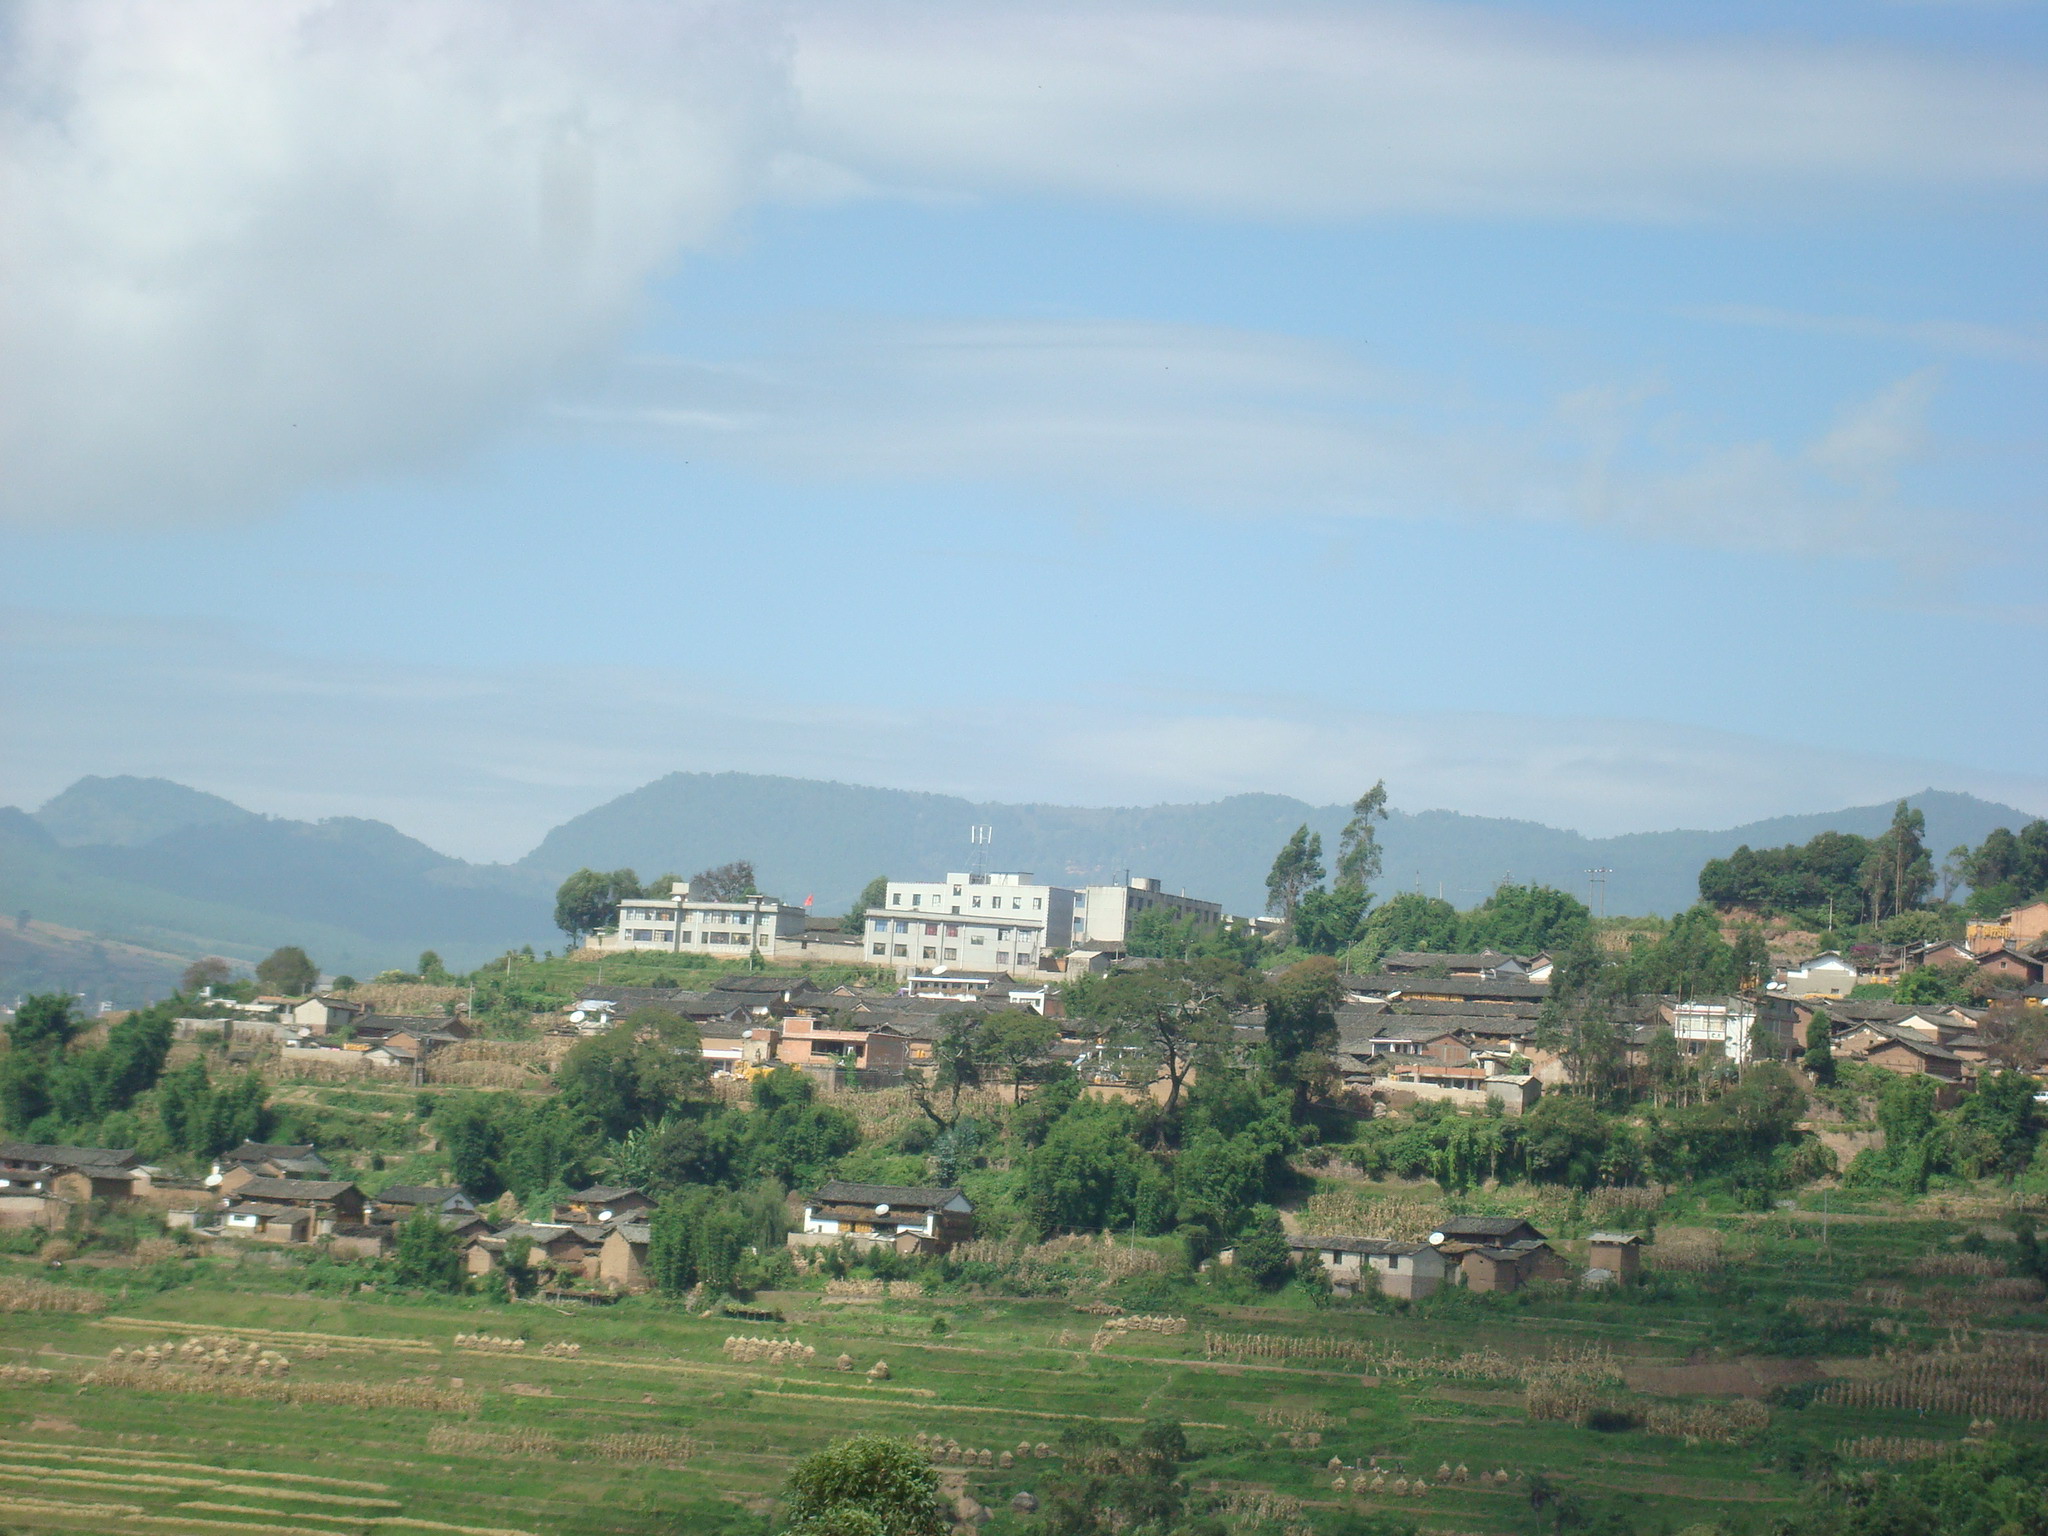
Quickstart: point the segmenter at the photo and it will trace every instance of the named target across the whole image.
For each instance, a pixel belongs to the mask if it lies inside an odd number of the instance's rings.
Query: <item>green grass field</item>
[[[0,1289],[34,1279],[89,1292],[103,1312],[0,1311],[0,1366],[16,1367],[0,1385],[0,1529],[260,1533],[758,1531],[793,1460],[856,1429],[930,1436],[1015,1459],[1012,1468],[945,1465],[947,1478],[996,1511],[991,1534],[1032,1528],[1007,1502],[1057,1472],[1057,1457],[1023,1453],[1080,1422],[1130,1429],[1155,1416],[1186,1424],[1195,1457],[1185,1475],[1196,1497],[1243,1494],[1241,1530],[1317,1529],[1347,1512],[1392,1511],[1441,1532],[1527,1532],[1532,1475],[1565,1486],[1589,1512],[1622,1511],[1644,1532],[1715,1519],[1732,1531],[1757,1530],[1799,1496],[1799,1461],[1864,1436],[1960,1441],[1972,1415],[1794,1403],[1835,1381],[1881,1377],[1893,1368],[1871,1350],[1936,1350],[1959,1324],[1976,1336],[2040,1338],[2041,1305],[1986,1297],[1970,1276],[1929,1275],[1926,1254],[1952,1253],[1968,1222],[1864,1217],[1834,1222],[1823,1251],[1816,1222],[1801,1214],[1723,1220],[1731,1265],[1708,1281],[1681,1275],[1627,1297],[1544,1290],[1513,1297],[1450,1296],[1405,1312],[1349,1302],[1318,1309],[1296,1295],[1226,1303],[1210,1285],[1149,1274],[1146,1312],[1186,1317],[1186,1332],[1104,1331],[1100,1284],[1057,1296],[995,1297],[958,1286],[939,1294],[837,1295],[811,1288],[756,1297],[780,1322],[697,1316],[651,1297],[584,1309],[384,1294],[318,1295],[295,1289],[302,1271],[261,1258],[209,1261],[189,1281],[160,1289],[146,1270],[48,1271],[24,1259],[0,1268]],[[1768,1427],[1742,1444],[1530,1418],[1522,1378],[1561,1354],[1615,1374],[1600,1391],[1635,1412],[1781,1387]],[[135,1384],[84,1383],[111,1355],[197,1334],[253,1340],[291,1360],[285,1382],[199,1376],[185,1393],[161,1366]],[[736,1362],[722,1348],[731,1335],[799,1340],[817,1353],[803,1366]],[[526,1338],[519,1354],[457,1345],[463,1332]],[[1069,1243],[1064,1263],[1087,1276],[1102,1250]],[[1835,1332],[1784,1321],[1793,1295]],[[1352,1466],[1376,1465],[1387,1485],[1354,1492]],[[1999,1433],[2040,1436],[2037,1419],[2008,1418]],[[1393,1480],[1412,1475],[1427,1491],[1396,1495]],[[1332,1489],[1331,1457],[1344,1461],[1345,1491]],[[1467,1468],[1467,1481],[1438,1481],[1439,1467]]]

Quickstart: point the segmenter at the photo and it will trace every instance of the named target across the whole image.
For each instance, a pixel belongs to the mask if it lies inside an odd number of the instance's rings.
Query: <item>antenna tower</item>
[[[1604,919],[1606,915],[1605,898],[1607,879],[1613,872],[1610,868],[1600,867],[1584,871],[1589,879],[1589,894],[1593,899],[1599,918]]]
[[[987,850],[992,843],[993,829],[991,825],[972,825],[970,829],[970,843],[972,850],[971,872],[978,876],[986,873]]]

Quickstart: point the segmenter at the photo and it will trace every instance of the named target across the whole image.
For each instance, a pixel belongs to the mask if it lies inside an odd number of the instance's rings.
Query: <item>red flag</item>
[[[814,899],[813,895],[807,894],[803,904],[805,908],[810,908],[813,904]]]

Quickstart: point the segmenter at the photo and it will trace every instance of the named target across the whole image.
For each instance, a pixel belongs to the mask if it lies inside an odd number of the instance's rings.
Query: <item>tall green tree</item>
[[[1934,881],[1931,857],[1924,846],[1925,816],[1905,799],[1896,804],[1890,828],[1872,844],[1859,875],[1868,904],[1869,920],[1874,923],[1920,906]]]
[[[1569,894],[1547,886],[1502,883],[1475,911],[1465,916],[1459,941],[1468,950],[1491,949],[1504,954],[1531,956],[1569,944],[1593,925],[1590,909]]]
[[[1321,834],[1312,832],[1304,823],[1276,856],[1267,878],[1268,913],[1282,918],[1283,922],[1292,925],[1298,903],[1305,892],[1321,883],[1326,872],[1322,862]]]
[[[1295,945],[1316,955],[1336,955],[1348,951],[1359,939],[1372,898],[1362,885],[1341,885],[1331,890],[1311,889],[1302,894],[1296,910],[1292,936]]]
[[[711,1069],[703,1057],[701,1035],[692,1021],[660,1008],[637,1009],[602,1034],[579,1042],[570,1050],[555,1078],[562,1099],[593,1118],[608,1139],[619,1139],[633,1129],[659,1120],[666,1111],[705,1096]]]
[[[1223,1051],[1231,1042],[1230,1010],[1249,1001],[1254,988],[1242,969],[1226,961],[1203,959],[1111,974],[1078,995],[1083,1017],[1094,1024],[1103,1038],[1133,1054],[1168,1084],[1165,1112],[1171,1118],[1198,1063]],[[1076,1004],[1070,994],[1070,1014]]]
[[[840,922],[842,931],[851,934],[860,934],[865,932],[868,910],[883,907],[886,901],[888,880],[886,876],[878,876],[868,882]]]
[[[1805,1047],[1802,1063],[1819,1086],[1832,1085],[1836,1078],[1835,1063],[1832,1051],[1832,1021],[1825,1010],[1816,1008],[1809,1019],[1804,1040]]]
[[[181,975],[179,990],[186,994],[196,996],[206,989],[225,985],[232,977],[232,967],[226,959],[215,955],[193,961]]]
[[[757,893],[755,867],[747,860],[736,860],[696,873],[689,881],[691,896],[695,899],[717,901],[740,901]]]
[[[256,977],[258,984],[272,993],[294,996],[311,992],[318,983],[319,968],[300,946],[284,946],[276,949],[256,966]]]
[[[1319,956],[1292,965],[1274,975],[1264,988],[1266,1046],[1277,1078],[1293,1087],[1298,1103],[1305,1100],[1313,1084],[1326,1075],[1328,1056],[1338,1045],[1336,1014],[1344,995],[1336,960]]]
[[[555,925],[567,935],[572,945],[579,944],[583,936],[615,924],[619,902],[640,898],[643,893],[636,875],[630,868],[606,872],[583,868],[569,875],[558,888],[554,912]]]
[[[1051,1063],[1060,1035],[1059,1025],[1031,1010],[1015,1008],[998,1011],[981,1022],[977,1028],[979,1055],[1012,1083],[1014,1101],[1021,1102],[1023,1087],[1034,1080]]]
[[[791,1471],[783,1500],[789,1536],[945,1536],[950,1526],[939,1500],[938,1476],[928,1457],[907,1441],[876,1435],[861,1435],[835,1443],[800,1460]]]
[[[437,1290],[452,1291],[460,1287],[463,1275],[463,1264],[459,1242],[454,1232],[444,1227],[437,1213],[421,1206],[398,1229],[393,1255],[393,1269],[401,1283]]]
[[[1340,833],[1334,885],[1337,890],[1364,890],[1380,877],[1383,851],[1377,840],[1373,822],[1386,820],[1387,791],[1383,778],[1354,803],[1351,817]]]
[[[44,1053],[61,1052],[83,1025],[73,1012],[73,1000],[67,993],[32,994],[21,1002],[8,1026],[9,1041],[15,1051]]]

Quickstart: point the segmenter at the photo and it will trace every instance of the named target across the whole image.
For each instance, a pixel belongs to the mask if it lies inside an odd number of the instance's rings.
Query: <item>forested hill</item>
[[[1263,909],[1263,879],[1276,851],[1304,820],[1320,831],[1331,854],[1348,809],[1253,793],[1202,804],[1109,808],[974,803],[957,797],[747,774],[671,774],[559,826],[515,866],[471,866],[379,822],[345,817],[314,823],[258,815],[212,795],[158,779],[86,778],[33,814],[0,806],[0,913],[82,932],[77,942],[54,937],[36,947],[36,963],[71,978],[68,988],[132,1003],[133,980],[95,982],[116,972],[90,949],[93,935],[176,955],[220,954],[248,961],[283,943],[304,946],[330,973],[407,966],[427,947],[462,967],[521,944],[558,945],[550,920],[553,886],[579,866],[686,874],[734,859],[752,860],[764,889],[794,902],[814,894],[821,911],[841,911],[873,875],[924,876],[966,866],[970,825],[994,827],[989,863],[1076,884],[1146,874],[1244,913]],[[1889,821],[1890,806],[1881,804],[1715,831],[1675,831],[1599,840],[1531,823],[1442,812],[1393,813],[1383,831],[1386,854],[1382,893],[1419,886],[1469,908],[1509,875],[1586,895],[1586,869],[1608,866],[1610,912],[1673,912],[1693,902],[1700,864],[1746,843],[1758,847],[1803,841],[1826,829],[1877,835]],[[1931,792],[1913,797],[1927,814],[1927,846],[1939,852],[2031,817],[1966,795]],[[0,954],[0,992],[21,990],[27,959]]]
[[[988,864],[1072,883],[1113,880],[1125,873],[1160,876],[1170,888],[1220,900],[1233,912],[1263,909],[1263,879],[1276,850],[1303,821],[1320,832],[1330,853],[1349,811],[1342,805],[1317,807],[1286,796],[1247,794],[1201,804],[1100,808],[972,802],[963,798],[761,775],[677,773],[633,791],[555,828],[519,866],[552,881],[580,867],[690,872],[740,857],[753,861],[765,889],[795,901],[813,893],[825,909],[840,909],[875,875],[925,874],[966,867],[970,825],[995,828]],[[1475,905],[1504,878],[1546,883],[1585,896],[1588,869],[1608,867],[1607,907],[1617,913],[1671,913],[1695,902],[1700,865],[1745,843],[1756,847],[1803,841],[1826,829],[1876,836],[1889,824],[1892,805],[1883,803],[1831,812],[1782,817],[1724,830],[1683,830],[1598,839],[1536,823],[1447,812],[1392,813],[1381,834],[1386,850],[1382,891],[1419,887],[1463,907]],[[1939,851],[2033,819],[2029,814],[1962,794],[1928,790],[1911,798],[1927,814],[1927,845]]]

